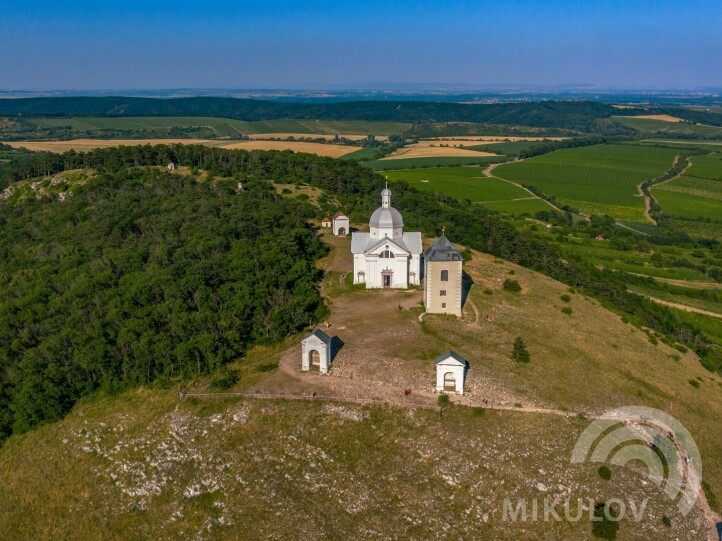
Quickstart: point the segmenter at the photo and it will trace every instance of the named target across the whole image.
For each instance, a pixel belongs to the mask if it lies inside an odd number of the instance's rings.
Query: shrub
[[[520,292],[522,288],[521,287],[518,281],[513,279],[506,279],[503,284],[503,289],[507,291],[514,292]]]
[[[514,342],[513,347],[512,355],[512,359],[518,362],[527,363],[530,361],[530,355],[526,348],[526,345],[521,337],[517,337]]]
[[[668,528],[672,526],[672,522],[670,518],[668,516],[664,515],[662,519],[662,523]]]
[[[514,275],[516,274],[514,269],[512,269],[508,271],[509,276],[510,275]]]
[[[571,315],[573,312],[572,308],[570,307],[563,307],[562,309],[561,307],[561,312],[567,315]]]
[[[694,379],[690,379],[688,382],[690,385],[696,388],[698,388],[700,387],[700,383],[698,380]]]
[[[227,368],[224,368],[216,378],[211,381],[210,386],[212,389],[221,390],[226,390],[231,388],[239,381],[240,377],[239,371]]]
[[[445,394],[441,394],[438,398],[437,401],[438,405],[443,408],[444,407],[448,406],[450,404],[450,400],[449,396]]]
[[[606,466],[601,466],[597,471],[600,478],[606,481],[608,481],[612,478],[612,473],[610,469]]]
[[[608,516],[614,519],[618,518],[619,512],[605,503],[595,503],[594,514],[595,520],[592,526],[592,533],[594,537],[605,539],[609,541],[613,541],[616,539],[619,527],[619,520],[610,520]]]
[[[560,299],[564,302],[568,303],[572,300],[571,299],[570,295],[566,294],[564,294],[560,296]]]
[[[493,291],[491,289],[487,288],[486,287],[483,291],[484,294],[489,295],[493,295]]]

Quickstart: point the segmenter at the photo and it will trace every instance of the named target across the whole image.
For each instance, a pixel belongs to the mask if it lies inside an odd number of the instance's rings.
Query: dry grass
[[[561,140],[570,139],[567,137],[544,137],[534,136],[526,137],[522,136],[518,137],[512,136],[445,136],[441,137],[437,137],[430,139],[424,139],[424,141],[448,141],[450,140],[462,142],[476,141],[487,142],[504,142],[527,141],[556,140]]]

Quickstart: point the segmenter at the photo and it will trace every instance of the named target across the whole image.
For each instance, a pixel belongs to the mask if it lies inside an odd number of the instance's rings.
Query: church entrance
[[[345,228],[344,227],[340,227],[338,230],[338,235],[341,236],[345,236],[346,234],[347,233]]]
[[[456,391],[456,382],[454,374],[455,373],[449,372],[444,374],[444,391]]]
[[[391,282],[392,272],[390,271],[383,271],[382,274],[382,283],[383,287],[391,287]]]
[[[313,369],[313,367],[319,368],[320,366],[320,353],[316,350],[311,350],[309,353],[309,357],[310,365]]]

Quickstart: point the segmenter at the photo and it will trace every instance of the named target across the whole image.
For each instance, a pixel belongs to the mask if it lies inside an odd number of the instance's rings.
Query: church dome
[[[403,227],[403,220],[401,215],[398,210],[392,207],[380,207],[371,216],[369,224],[371,228],[388,229],[395,229]]]

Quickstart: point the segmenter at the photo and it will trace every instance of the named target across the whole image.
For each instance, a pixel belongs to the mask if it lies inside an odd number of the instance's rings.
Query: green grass
[[[641,221],[644,203],[636,190],[636,185],[645,180],[656,178],[673,164],[677,151],[673,149],[618,145],[596,145],[587,147],[561,150],[531,159],[499,166],[494,171],[495,176],[535,186],[544,192],[589,214],[609,214],[615,218],[632,221]]]
[[[722,220],[722,181],[718,181],[684,176],[664,184],[654,189],[653,194],[659,202],[664,213],[672,217],[691,218],[708,218],[714,220]]]
[[[670,224],[673,230],[686,234],[693,239],[698,240],[715,240],[722,243],[722,223],[716,222],[696,221],[676,219]]]
[[[500,156],[483,156],[481,157],[439,157],[417,158],[378,160],[362,162],[362,165],[377,170],[389,170],[413,168],[440,167],[447,166],[472,165],[480,165],[500,162],[506,159]]]
[[[542,200],[536,198],[524,190],[506,181],[493,177],[484,177],[480,167],[469,167],[457,166],[453,167],[428,168],[399,170],[386,172],[385,175],[391,182],[404,181],[421,190],[439,193],[461,200],[468,200],[474,203],[481,203],[495,210],[517,215],[526,214],[533,214],[542,210],[549,210],[550,206]]]
[[[374,158],[376,154],[376,149],[368,147],[366,148],[362,148],[358,150],[342,156],[341,155],[340,159],[351,160],[370,160]]]
[[[626,126],[645,132],[682,133],[680,134],[711,136],[718,135],[722,135],[722,127],[691,124],[684,122],[670,122],[662,120],[643,118],[637,118],[629,116],[617,116],[612,118],[616,121]]]
[[[532,148],[541,143],[540,141],[506,141],[506,142],[483,144],[472,146],[465,146],[465,148],[472,150],[494,152],[500,154],[514,154]]]
[[[242,134],[286,133],[312,134],[387,135],[400,134],[409,128],[411,124],[395,122],[342,121],[293,120],[289,119],[249,122],[230,119],[210,117],[116,117],[108,118],[79,117],[75,118],[47,119],[33,119],[32,122],[41,127],[49,128],[67,126],[77,131],[101,130],[150,129],[178,127],[191,127],[198,126],[211,128],[218,137],[236,136]]]
[[[686,173],[687,176],[698,177],[715,180],[722,180],[722,154],[718,153],[714,153],[714,154],[695,156],[691,159],[692,164]]]

